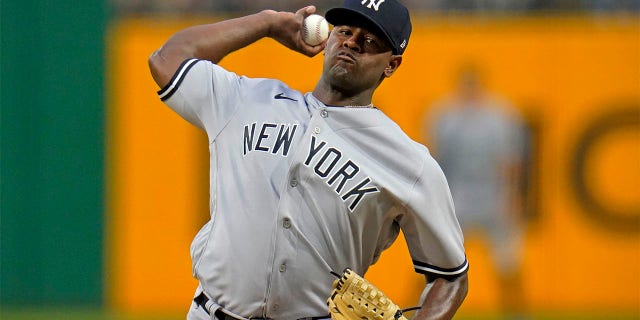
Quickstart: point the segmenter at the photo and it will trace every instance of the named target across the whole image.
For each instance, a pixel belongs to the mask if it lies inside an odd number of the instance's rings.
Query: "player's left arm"
[[[423,297],[424,300],[419,311],[416,313],[415,320],[452,319],[458,309],[466,297],[468,290],[468,278],[466,273],[465,273],[453,279],[437,278],[427,285]]]
[[[422,303],[421,310],[416,313],[416,319],[451,319],[463,302],[467,294],[468,288],[468,264],[464,248],[464,239],[456,216],[452,198],[445,175],[435,160],[428,155],[424,160],[422,171],[407,199],[406,206],[409,210],[403,215],[398,220],[403,231],[411,254],[416,272],[424,274],[427,279],[427,284],[422,296]]]

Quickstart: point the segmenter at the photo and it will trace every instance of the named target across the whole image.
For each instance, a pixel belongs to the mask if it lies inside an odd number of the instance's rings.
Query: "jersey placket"
[[[296,262],[299,239],[298,235],[299,231],[295,224],[302,213],[297,189],[300,185],[299,169],[307,154],[306,148],[312,136],[320,135],[326,126],[323,120],[328,116],[326,110],[317,110],[312,108],[312,116],[303,137],[298,144],[289,168],[287,180],[282,190],[274,232],[275,240],[273,250],[272,270],[268,287],[265,310],[268,317],[275,318],[282,318],[283,313],[289,309],[291,287],[303,285],[295,276],[305,272],[302,270],[295,270],[301,267]]]

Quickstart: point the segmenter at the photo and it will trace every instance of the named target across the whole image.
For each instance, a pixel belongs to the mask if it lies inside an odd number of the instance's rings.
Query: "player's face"
[[[353,95],[363,91],[375,89],[385,77],[389,77],[399,65],[399,56],[392,56],[391,48],[385,38],[369,30],[364,26],[341,25],[335,27],[331,33],[325,49],[325,55],[323,77],[332,87],[347,91]]]

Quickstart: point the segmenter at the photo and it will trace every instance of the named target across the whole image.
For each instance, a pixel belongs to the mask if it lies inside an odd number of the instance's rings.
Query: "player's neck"
[[[370,93],[366,92],[362,92],[358,94],[352,95],[340,90],[331,89],[327,90],[318,86],[312,93],[317,99],[326,105],[331,106],[336,106],[368,108],[372,108],[372,97]]]

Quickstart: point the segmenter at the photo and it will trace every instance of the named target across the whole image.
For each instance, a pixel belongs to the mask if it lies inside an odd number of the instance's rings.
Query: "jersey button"
[[[323,118],[327,118],[328,116],[328,111],[326,109],[322,109],[320,113],[321,117]]]
[[[315,134],[319,134],[321,131],[320,127],[315,127],[313,130],[313,131]]]
[[[299,184],[298,183],[297,179],[293,178],[290,181],[290,185],[291,187],[295,187]]]
[[[288,218],[284,218],[283,221],[283,226],[286,230],[287,229],[291,228],[292,224],[291,225],[291,220]]]
[[[285,272],[287,267],[286,268],[286,263],[285,265],[284,263],[280,265],[279,270],[281,272]]]

